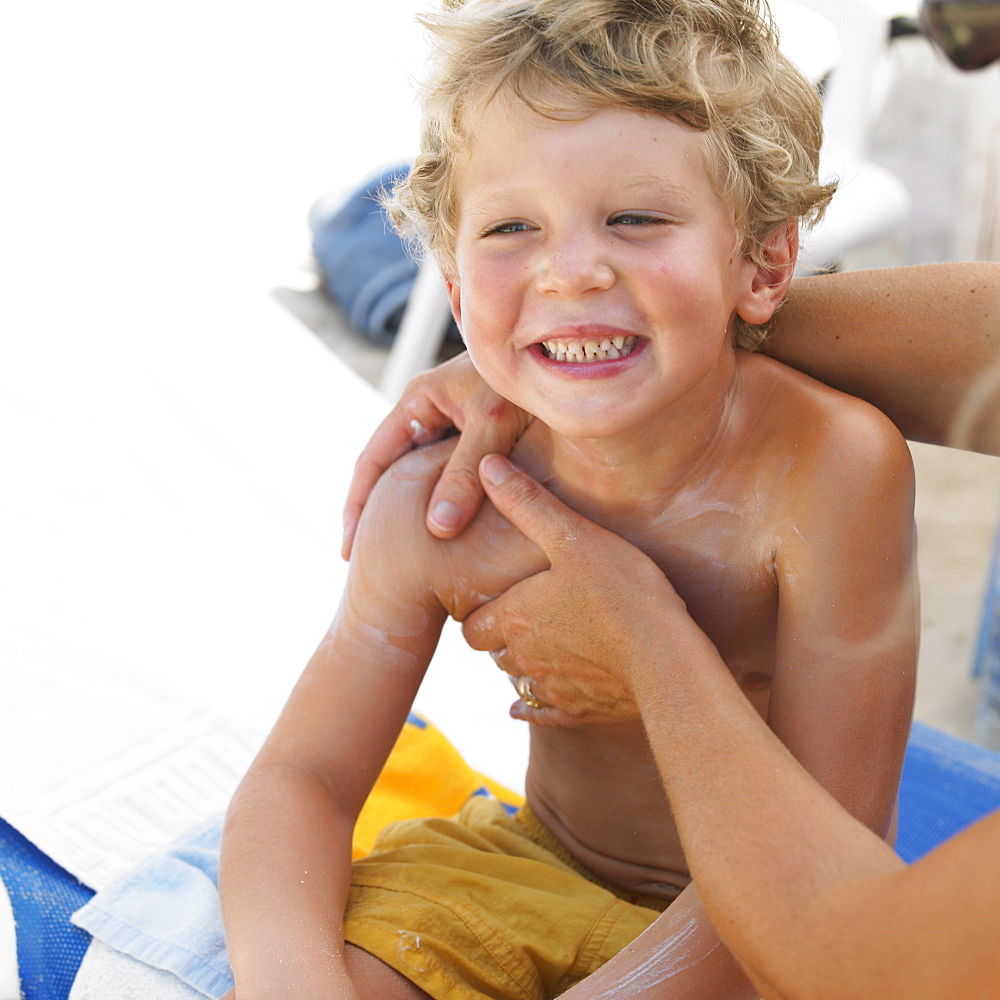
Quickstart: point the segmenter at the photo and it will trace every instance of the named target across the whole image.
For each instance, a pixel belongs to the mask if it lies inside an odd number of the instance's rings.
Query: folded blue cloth
[[[218,869],[222,816],[209,820],[170,847],[156,853],[144,863],[100,893],[73,915],[72,922],[109,946],[140,961],[173,974],[208,998],[218,998],[234,985],[225,946],[218,890]]]
[[[331,214],[313,216],[310,221],[313,228],[313,251],[322,271],[328,291],[344,310],[352,326],[375,342],[388,344],[397,330],[416,277],[417,264],[409,255],[379,203],[380,191],[391,189],[397,178],[406,174],[410,165],[403,163],[376,174],[350,195],[340,208]]]
[[[380,172],[366,181],[333,212],[318,207],[309,215],[313,235],[313,253],[321,269],[327,290],[344,311],[352,327],[376,343],[389,345],[397,332],[415,281],[418,268],[379,203],[380,192],[391,189],[398,178],[406,176],[410,164],[401,163]],[[448,333],[451,339],[460,339],[453,323]]]

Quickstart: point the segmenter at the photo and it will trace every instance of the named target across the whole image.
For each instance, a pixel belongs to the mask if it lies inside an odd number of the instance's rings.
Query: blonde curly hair
[[[445,273],[453,273],[456,230],[455,154],[469,143],[478,113],[502,91],[513,95],[538,114],[551,117],[582,109],[622,108],[667,115],[704,134],[707,165],[718,195],[730,206],[738,236],[738,251],[766,267],[766,240],[775,228],[790,219],[817,220],[824,210],[836,186],[818,182],[822,108],[817,91],[779,50],[777,32],[765,0],[467,0],[445,0],[445,9],[419,18],[434,39],[431,73],[424,86],[420,151],[409,174],[386,199],[386,207],[400,235],[433,254]],[[736,345],[751,348],[763,341],[765,331],[736,318]]]

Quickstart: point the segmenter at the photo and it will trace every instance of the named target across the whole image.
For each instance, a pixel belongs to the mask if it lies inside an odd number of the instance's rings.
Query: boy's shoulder
[[[750,407],[757,406],[759,417],[774,438],[791,447],[812,452],[827,460],[835,460],[837,456],[874,459],[908,451],[904,438],[889,418],[870,403],[832,388],[807,375],[765,355],[753,354],[746,357],[743,363],[744,380],[750,383]]]
[[[912,492],[913,474],[912,459],[907,443],[892,421],[871,404],[832,388],[763,354],[746,357],[743,369],[749,385],[750,407],[756,407],[756,433],[783,458],[790,493],[797,491],[834,504],[839,497],[846,505],[879,494],[897,493],[901,498]]]
[[[390,550],[400,557],[408,552],[420,559],[432,558],[439,551],[452,544],[438,539],[426,528],[425,517],[432,491],[458,441],[457,436],[419,446],[401,456],[383,472],[367,500],[359,526],[359,535],[384,552]],[[454,541],[463,542],[463,536]],[[452,548],[461,549],[461,544]]]
[[[384,471],[373,488],[365,507],[359,527],[364,526],[370,531],[375,525],[381,531],[395,527],[400,533],[410,533],[414,525],[423,523],[423,515],[433,487],[444,466],[454,449],[458,438],[451,438],[418,447],[401,456]]]
[[[432,489],[437,477],[454,451],[459,438],[455,435],[414,448],[401,456],[384,471],[373,491],[411,491]]]

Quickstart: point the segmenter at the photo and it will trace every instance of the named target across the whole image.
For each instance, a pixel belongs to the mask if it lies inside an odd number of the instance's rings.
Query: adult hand
[[[541,725],[576,726],[622,722],[639,717],[629,684],[630,665],[652,658],[662,662],[671,631],[679,626],[696,628],[678,595],[653,561],[632,545],[569,509],[531,477],[504,458],[491,454],[479,465],[485,489],[496,509],[545,552],[551,567],[520,582],[470,615],[462,625],[465,638],[473,648],[490,651],[500,667],[513,676],[530,678],[530,691],[544,706],[532,707],[521,699],[510,709],[513,717]]]
[[[411,380],[399,401],[375,431],[356,464],[344,511],[343,558],[349,558],[356,529],[368,496],[381,475],[394,461],[415,447],[439,439],[455,429],[463,433],[430,498],[426,523],[430,532],[443,539],[457,536],[477,513],[484,496],[477,469],[480,458],[493,451],[508,454],[533,418],[492,390],[479,376],[467,354],[463,354]]]

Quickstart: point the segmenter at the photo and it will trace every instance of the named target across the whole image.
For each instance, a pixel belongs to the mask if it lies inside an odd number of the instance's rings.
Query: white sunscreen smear
[[[712,946],[702,953],[692,954],[688,951],[689,940],[698,933],[699,923],[692,919],[677,933],[667,941],[660,943],[643,961],[612,985],[607,986],[606,996],[615,1000],[626,1000],[631,997],[647,995],[649,991],[666,982],[708,956],[719,947],[719,941],[715,941]]]

